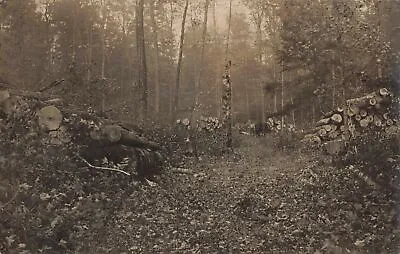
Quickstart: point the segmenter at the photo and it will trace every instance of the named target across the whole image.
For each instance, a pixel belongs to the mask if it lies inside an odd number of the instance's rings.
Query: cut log
[[[335,114],[334,115],[333,114],[331,118],[334,122],[338,123],[341,123],[343,121],[343,117],[339,114]]]
[[[377,104],[377,99],[376,98],[372,98],[369,100],[369,104],[373,106]]]
[[[355,114],[355,119],[356,121],[360,121],[362,119],[361,115],[357,114],[356,116]]]
[[[382,121],[380,117],[378,116],[374,116],[374,125],[378,127],[381,127],[382,125]]]
[[[344,108],[342,107],[337,107],[336,112],[340,113],[344,112]]]
[[[321,138],[317,136],[313,136],[310,141],[315,145],[320,145],[322,142]]]
[[[325,132],[328,132],[332,131],[332,126],[335,126],[333,125],[325,125],[321,127],[323,128],[327,131]]]
[[[41,129],[48,131],[53,131],[57,130],[60,126],[63,118],[62,114],[58,108],[54,106],[46,106],[41,109],[38,113],[38,123]]]
[[[359,113],[362,118],[365,118],[367,115],[368,114],[366,110],[360,110],[360,113]]]
[[[329,139],[334,139],[338,138],[340,133],[337,131],[333,131],[328,134]]]
[[[379,93],[380,95],[385,97],[390,95],[390,91],[389,93],[388,89],[384,88],[381,88],[379,91]]]
[[[393,125],[394,124],[393,120],[389,119],[387,120],[386,121],[386,125],[389,126]]]
[[[348,110],[347,111],[347,115],[350,116],[350,117],[355,115],[359,113],[359,109],[360,110],[358,106],[354,104],[349,104]]]
[[[122,135],[122,129],[120,126],[116,125],[110,125],[103,127],[102,131],[103,135],[105,135],[108,141],[109,141],[112,143],[118,142],[121,139]]]
[[[326,130],[322,128],[322,129],[319,130],[318,133],[319,136],[322,137],[326,136],[327,132]]]
[[[389,118],[389,113],[384,113],[383,115],[383,119],[387,120],[391,118]]]
[[[360,126],[364,128],[368,127],[369,123],[370,122],[366,119],[361,119],[359,123],[360,123]]]
[[[329,124],[331,118],[322,118],[324,119],[320,119],[316,124],[316,126],[320,126]]]
[[[369,123],[373,123],[374,119],[374,116],[373,115],[369,115],[365,118]]]
[[[98,141],[102,141],[109,144],[119,144],[133,147],[138,148],[146,148],[154,150],[162,150],[163,148],[155,142],[149,141],[137,135],[133,132],[124,129],[118,125],[108,125],[101,128],[100,130],[91,132],[90,135],[91,138]]]

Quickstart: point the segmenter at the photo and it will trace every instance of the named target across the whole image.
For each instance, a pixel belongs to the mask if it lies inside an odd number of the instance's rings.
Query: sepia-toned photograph
[[[179,253],[186,254],[400,254],[400,0],[0,0],[0,254],[103,254]]]

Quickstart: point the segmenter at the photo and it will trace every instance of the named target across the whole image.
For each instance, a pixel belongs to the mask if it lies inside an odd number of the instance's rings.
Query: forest
[[[397,253],[400,249],[399,103],[400,71],[400,1],[364,0],[6,0],[0,0],[0,253],[340,253]]]

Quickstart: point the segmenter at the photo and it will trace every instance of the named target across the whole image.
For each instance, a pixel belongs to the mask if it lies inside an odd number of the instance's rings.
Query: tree
[[[144,0],[136,0],[136,29],[137,59],[138,63],[137,80],[138,85],[141,90],[141,105],[142,109],[141,113],[141,117],[144,121],[148,116],[148,97],[147,76],[146,53],[145,48],[144,25]]]
[[[153,33],[153,45],[155,52],[155,72],[154,76],[155,82],[155,89],[154,108],[155,112],[158,116],[160,108],[160,93],[159,62],[159,51],[158,30],[158,26],[156,21],[155,12],[155,0],[152,0],[150,4],[150,11],[151,21]]]
[[[195,94],[194,105],[192,111],[192,115],[191,117],[193,125],[198,118],[199,118],[198,114],[199,114],[200,101],[199,100],[201,92],[200,90],[202,77],[203,73],[203,67],[205,54],[205,50],[207,33],[208,17],[208,13],[210,2],[210,0],[205,0],[204,11],[204,15],[202,31],[201,48],[200,58],[199,69],[195,79]]]
[[[189,0],[185,0],[185,6],[183,12],[181,26],[181,30],[179,48],[179,53],[177,66],[176,75],[175,91],[174,98],[173,120],[176,120],[178,108],[179,106],[179,96],[180,84],[181,68],[182,64],[183,52],[185,33],[185,27],[188,8],[189,4]]]

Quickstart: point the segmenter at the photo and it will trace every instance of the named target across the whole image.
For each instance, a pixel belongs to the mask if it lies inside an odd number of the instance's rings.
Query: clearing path
[[[46,165],[34,164],[18,179],[20,188],[17,197],[0,211],[2,228],[0,232],[4,242],[0,251],[25,250],[48,253],[247,253],[347,253],[351,250],[361,253],[390,253],[389,248],[393,249],[398,232],[393,225],[396,212],[389,196],[383,193],[378,200],[370,200],[371,191],[362,182],[354,181],[354,172],[347,168],[340,170],[324,164],[317,159],[293,150],[284,152],[274,150],[274,139],[270,137],[244,137],[241,146],[236,151],[236,155],[229,158],[204,158],[189,165],[190,175],[168,171],[157,179],[157,185],[142,184],[109,172],[94,171],[86,168],[71,169],[73,164],[50,162]]]

